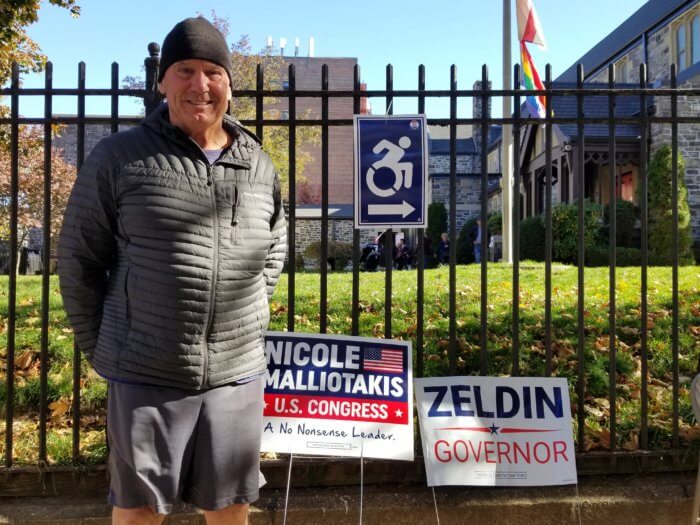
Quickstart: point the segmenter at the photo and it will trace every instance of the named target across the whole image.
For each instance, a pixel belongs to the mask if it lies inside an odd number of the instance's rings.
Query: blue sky
[[[160,42],[177,21],[199,13],[208,15],[213,11],[230,21],[230,41],[242,34],[248,34],[254,50],[264,48],[268,34],[278,47],[280,36],[287,39],[287,54],[292,54],[295,36],[301,40],[300,55],[307,56],[309,37],[314,37],[316,57],[358,57],[363,79],[370,89],[383,89],[386,63],[394,65],[394,84],[396,89],[416,89],[418,64],[426,65],[426,81],[428,89],[448,89],[451,64],[457,65],[458,87],[467,90],[481,75],[481,64],[487,64],[495,87],[501,87],[502,0],[387,0],[321,1],[305,0],[289,1],[271,0],[255,3],[239,0],[210,0],[205,2],[182,0],[78,0],[82,10],[81,18],[73,19],[66,10],[45,4],[41,9],[39,22],[29,27],[28,32],[54,64],[54,87],[77,87],[77,62],[86,62],[88,87],[109,87],[111,62],[120,63],[120,77],[140,74],[148,42]],[[644,4],[646,0],[534,0],[547,39],[548,49],[530,48],[533,57],[543,77],[545,64],[550,62],[554,78],[572,64],[594,44],[609,33]],[[66,98],[54,102],[55,113],[75,113],[76,101]],[[23,103],[20,112],[28,116],[43,114],[42,103],[38,100]],[[427,107],[428,117],[446,117],[446,103],[434,102]],[[107,101],[88,101],[87,112],[93,114],[108,112]],[[415,101],[396,101],[395,113],[415,113]],[[24,78],[25,87],[43,87],[43,75],[29,75]],[[512,6],[513,62],[518,58],[514,0]],[[372,101],[373,113],[384,112],[383,101]],[[469,108],[463,107],[459,115],[466,115]],[[500,114],[494,104],[494,115]]]

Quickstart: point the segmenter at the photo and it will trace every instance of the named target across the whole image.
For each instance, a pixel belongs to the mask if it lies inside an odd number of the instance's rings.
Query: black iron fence
[[[296,252],[297,197],[297,130],[307,125],[321,129],[321,261],[328,255],[329,197],[329,128],[336,126],[352,126],[352,117],[330,118],[329,102],[337,97],[352,100],[355,113],[359,113],[362,98],[384,98],[390,114],[395,97],[414,100],[416,113],[425,113],[426,100],[443,97],[449,101],[449,118],[429,118],[427,123],[449,126],[449,221],[450,255],[448,293],[449,340],[446,349],[449,374],[458,373],[457,258],[457,125],[468,124],[480,130],[481,223],[487,225],[488,131],[491,125],[511,125],[513,144],[520,145],[532,126],[544,126],[545,175],[544,198],[545,247],[543,261],[544,322],[541,331],[545,374],[553,372],[553,266],[552,241],[553,179],[552,174],[553,126],[575,125],[577,141],[571,173],[575,173],[573,200],[578,205],[577,273],[577,308],[570,325],[576,330],[576,403],[577,439],[580,463],[602,461],[613,472],[615,463],[630,460],[644,468],[678,468],[687,462],[679,434],[679,402],[681,387],[679,368],[679,309],[694,306],[679,300],[678,193],[678,128],[684,125],[700,125],[700,114],[678,116],[678,97],[699,97],[700,89],[678,89],[675,68],[671,69],[669,87],[649,88],[645,66],[640,66],[638,86],[616,85],[611,67],[608,85],[587,86],[580,66],[576,85],[567,87],[553,85],[548,67],[544,92],[521,91],[518,81],[510,90],[490,89],[487,67],[483,67],[481,89],[458,89],[456,68],[451,69],[449,90],[427,90],[424,69],[419,67],[416,89],[395,89],[391,66],[386,67],[386,86],[380,90],[366,90],[361,86],[359,67],[355,66],[352,90],[329,90],[329,68],[323,67],[320,87],[310,90],[297,90],[295,66],[288,66],[288,89],[264,89],[264,67],[258,66],[256,89],[234,91],[234,96],[255,99],[256,118],[242,122],[262,136],[265,126],[289,127],[289,155],[288,210],[290,255]],[[607,159],[612,173],[617,157],[616,129],[631,124],[639,127],[638,203],[640,210],[641,246],[639,314],[641,379],[638,451],[622,451],[616,443],[618,394],[615,372],[609,375],[609,445],[604,451],[586,452],[584,435],[588,378],[585,374],[587,317],[585,287],[584,199],[587,126],[603,125],[608,127]],[[113,64],[111,88],[86,89],[86,67],[80,63],[76,89],[54,88],[51,63],[45,70],[45,88],[21,88],[19,70],[15,64],[10,87],[0,90],[11,111],[0,123],[10,129],[11,184],[9,194],[0,197],[9,207],[9,269],[17,268],[18,195],[22,170],[19,164],[20,127],[30,125],[43,127],[45,149],[44,210],[40,322],[40,389],[37,422],[39,464],[47,465],[47,372],[49,368],[49,269],[52,238],[49,234],[52,214],[63,212],[50,207],[52,127],[58,124],[77,125],[77,169],[86,155],[86,125],[109,124],[113,133],[123,124],[136,124],[139,119],[120,114],[120,101],[125,97],[142,97],[148,113],[160,102],[156,87],[157,49],[152,47],[146,66],[146,88],[139,89],[120,88],[118,64]],[[670,127],[673,156],[673,230],[671,323],[672,343],[670,367],[673,429],[670,444],[659,451],[649,449],[649,430],[648,249],[647,242],[649,221],[647,176],[651,127],[654,123]],[[17,273],[9,271],[6,302],[4,365],[5,426],[4,469],[14,467],[13,436],[16,358]],[[607,298],[609,370],[615,371],[619,343],[616,310],[616,177],[610,177],[608,192],[610,198],[609,289]],[[510,96],[513,108],[520,108],[527,95],[546,95],[548,116],[536,119],[517,110],[510,118],[493,118],[485,111],[476,118],[458,118],[458,104],[480,98],[484,109],[491,102]],[[425,271],[424,230],[417,234],[416,289],[417,321],[413,343],[416,376],[425,374],[427,338],[424,315]],[[520,375],[522,297],[519,229],[513,229],[511,332],[511,374]],[[480,268],[481,298],[480,302],[479,373],[488,373],[489,307],[489,264],[484,256]],[[81,465],[79,442],[81,425],[81,355],[74,350],[72,404],[73,466]],[[360,233],[355,229],[353,236],[351,334],[360,336]],[[287,329],[295,331],[296,257],[288,257]],[[392,298],[394,278],[391,264],[386,264],[384,298],[384,337],[392,338]],[[320,265],[319,329],[328,331],[328,269]],[[101,117],[86,117],[85,100],[94,96],[111,97],[111,114]],[[20,115],[20,97],[44,97],[44,117],[27,118]],[[76,96],[77,115],[57,117],[51,107],[56,96]],[[264,112],[266,98],[286,101],[288,119],[270,119]],[[320,100],[320,115],[298,117],[298,102],[301,98]],[[606,111],[602,114],[584,113],[585,100],[590,95],[605,99]],[[514,187],[520,189],[523,182],[521,147],[514,147]],[[621,117],[615,108],[620,96],[635,99],[638,111]],[[556,98],[574,100],[574,114],[556,113],[551,106]],[[650,112],[650,98],[670,100],[669,115]],[[513,198],[511,216],[518,219],[525,213],[519,198]],[[392,235],[384,235],[385,253],[391,258]],[[697,340],[684,348],[697,354]],[[482,252],[487,253],[487,235],[482,235]],[[514,67],[514,79],[520,78],[519,66]]]

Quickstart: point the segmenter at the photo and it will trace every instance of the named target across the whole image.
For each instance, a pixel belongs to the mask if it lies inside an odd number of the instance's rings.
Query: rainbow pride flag
[[[524,41],[520,41],[521,55],[521,61],[523,85],[526,90],[543,90],[544,86],[540,79],[539,75],[537,71]],[[546,114],[546,100],[544,96],[538,96],[528,95],[526,98],[526,104],[531,113],[543,119]]]

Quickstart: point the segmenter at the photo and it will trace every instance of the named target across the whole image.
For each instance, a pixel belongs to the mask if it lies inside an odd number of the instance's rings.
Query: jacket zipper
[[[218,275],[218,261],[219,255],[218,212],[215,189],[212,178],[212,165],[207,165],[207,185],[209,186],[212,205],[213,217],[213,231],[214,235],[213,264],[211,289],[208,320],[205,332],[204,351],[203,361],[204,361],[202,384],[202,388],[206,388],[208,381],[209,349],[209,338],[213,322],[214,314],[216,290]]]
[[[128,292],[128,283],[130,271],[130,267],[127,267],[124,280],[124,290],[126,311],[125,313],[127,322],[130,329],[131,323],[131,309],[130,300]]]

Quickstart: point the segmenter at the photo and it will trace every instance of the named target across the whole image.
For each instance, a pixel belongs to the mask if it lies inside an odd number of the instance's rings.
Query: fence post
[[[146,115],[150,114],[160,103],[162,98],[158,90],[159,57],[160,47],[158,43],[152,42],[148,45],[149,56],[144,60],[144,64],[146,73],[144,103]]]

